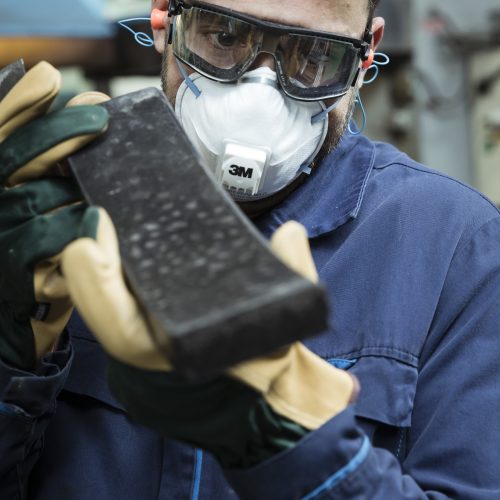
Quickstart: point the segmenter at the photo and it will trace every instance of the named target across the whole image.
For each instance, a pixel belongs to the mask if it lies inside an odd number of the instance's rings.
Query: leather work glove
[[[33,370],[42,356],[53,348],[72,311],[72,304],[67,292],[64,280],[59,273],[60,253],[68,243],[81,236],[94,237],[97,231],[98,211],[90,211],[81,201],[82,195],[75,181],[56,172],[59,162],[91,141],[106,130],[109,116],[103,107],[76,104],[103,102],[105,95],[96,93],[78,96],[70,104],[75,106],[52,113],[46,112],[58,93],[61,83],[60,73],[47,63],[42,62],[25,74],[0,102],[0,359],[12,366],[25,370]]]
[[[240,364],[223,375],[200,381],[191,381],[174,372],[166,373],[173,368],[156,349],[141,311],[123,279],[117,241],[107,214],[102,210],[100,217],[101,224],[96,239],[82,238],[69,245],[62,256],[62,268],[72,300],[87,324],[109,354],[109,380],[112,391],[137,421],[154,429],[166,436],[193,444],[213,453],[225,468],[245,468],[260,462],[292,446],[310,431],[319,427],[346,408],[357,395],[358,389],[356,380],[346,372],[336,369],[297,343],[265,357]],[[312,279],[317,279],[304,228],[296,223],[288,223],[277,231],[271,242],[272,248],[288,265]]]

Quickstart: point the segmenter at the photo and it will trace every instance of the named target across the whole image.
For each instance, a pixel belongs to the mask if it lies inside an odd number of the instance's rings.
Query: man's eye
[[[236,36],[226,32],[218,32],[210,35],[210,39],[215,46],[223,48],[229,48],[234,46],[237,40]]]

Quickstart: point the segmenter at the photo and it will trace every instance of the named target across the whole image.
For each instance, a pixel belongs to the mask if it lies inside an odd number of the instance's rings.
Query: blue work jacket
[[[306,227],[319,274],[328,291],[331,310],[330,327],[324,334],[304,341],[308,347],[335,366],[352,371],[363,386],[357,402],[289,450],[249,470],[223,472],[211,455],[162,437],[131,421],[106,386],[106,356],[78,316],[73,316],[57,351],[47,356],[33,375],[0,365],[0,499],[24,498],[40,500],[172,500],[245,498],[258,500],[303,499],[500,499],[500,219],[498,209],[474,189],[420,165],[389,145],[347,135],[338,147],[289,198],[255,222],[266,237],[287,220],[297,220]]]

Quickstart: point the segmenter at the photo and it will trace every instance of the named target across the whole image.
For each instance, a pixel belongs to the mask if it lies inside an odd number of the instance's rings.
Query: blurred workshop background
[[[382,69],[376,83],[363,89],[362,95],[368,118],[367,135],[375,139],[391,142],[417,159],[475,186],[500,205],[500,0],[381,0],[379,13],[387,19],[386,36],[381,50],[390,56],[391,64]],[[0,67],[22,56],[28,67],[41,60],[47,60],[63,71],[64,90],[68,95],[95,87],[114,96],[147,86],[159,86],[160,57],[153,49],[139,45],[130,31],[118,25],[118,20],[148,16],[151,0],[23,0],[22,5],[16,0],[0,0]],[[150,33],[148,20],[127,22],[134,31]]]

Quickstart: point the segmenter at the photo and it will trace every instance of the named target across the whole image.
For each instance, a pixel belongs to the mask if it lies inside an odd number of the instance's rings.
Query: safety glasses
[[[367,30],[363,40],[301,28],[279,25],[201,2],[171,2],[170,15],[174,16],[170,39],[176,57],[202,75],[220,82],[236,82],[247,72],[259,54],[266,53],[274,55],[277,75],[282,89],[289,96],[298,100],[311,101],[343,96],[356,81],[360,60],[367,60],[372,34]]]

